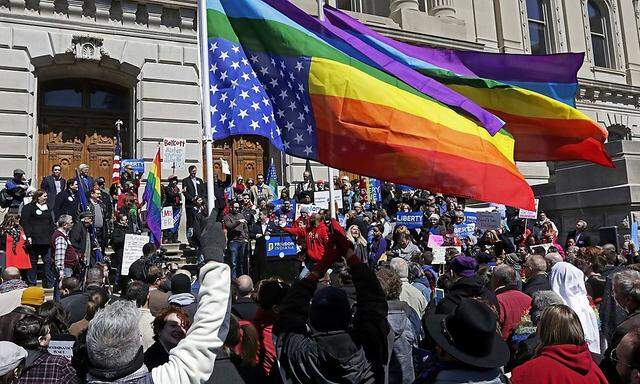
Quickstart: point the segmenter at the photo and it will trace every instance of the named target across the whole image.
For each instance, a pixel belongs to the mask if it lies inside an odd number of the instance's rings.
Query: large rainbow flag
[[[336,168],[405,185],[528,209],[534,208],[532,191],[516,167],[513,159],[514,139],[505,131],[499,129],[502,123],[454,92],[447,92],[412,69],[365,45],[356,50],[343,37],[346,33],[334,33],[319,21],[288,2],[279,0],[207,0],[208,59],[205,68],[209,68],[211,121],[215,139],[222,139],[231,135],[252,133],[266,136],[277,147],[292,155],[318,161]]]
[[[161,164],[160,149],[159,147],[154,158],[150,171],[148,172],[147,181],[143,195],[143,200],[147,206],[147,216],[146,221],[154,242],[157,247],[160,247],[162,242],[161,217],[162,210],[161,197]]]
[[[523,161],[585,160],[607,166],[613,166],[604,147],[608,132],[575,107],[574,100],[577,87],[577,72],[582,64],[584,54],[567,54],[538,56],[526,55],[511,55],[461,51],[415,46],[399,42],[381,35],[342,12],[325,5],[325,28],[339,28],[354,37],[350,42],[355,49],[363,43],[440,82],[472,100],[482,107],[492,112],[506,122],[505,128],[516,140],[514,159]]]

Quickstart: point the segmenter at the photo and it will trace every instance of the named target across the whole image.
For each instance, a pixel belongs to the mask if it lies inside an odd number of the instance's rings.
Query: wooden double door
[[[219,178],[223,179],[220,158],[222,158],[229,163],[234,181],[238,176],[242,176],[245,181],[249,178],[256,179],[256,176],[260,174],[264,175],[268,168],[268,159],[269,147],[268,140],[259,136],[247,135],[245,136],[234,136],[221,141],[215,141],[213,150],[214,164],[214,170],[218,175]]]
[[[126,123],[120,135],[122,143],[123,158],[130,157],[129,132],[126,125],[129,121],[128,90],[92,80],[78,79],[74,80],[49,82],[41,85],[39,110],[38,165],[38,181],[50,174],[52,166],[56,164],[61,165],[63,178],[74,177],[76,168],[83,163],[89,166],[91,176],[95,178],[103,176],[109,185],[111,179],[115,145],[116,130],[115,123],[118,119]]]

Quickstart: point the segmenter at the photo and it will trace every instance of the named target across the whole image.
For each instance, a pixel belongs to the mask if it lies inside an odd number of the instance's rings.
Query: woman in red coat
[[[571,308],[562,304],[548,306],[543,312],[537,330],[541,343],[536,357],[513,370],[511,380],[511,384],[607,384],[607,380],[593,359],[584,338],[584,334],[579,318]]]
[[[26,241],[26,237],[19,223],[19,216],[14,214],[7,214],[0,230],[0,249],[4,249],[6,253],[6,267],[15,267],[21,270],[27,270],[31,269],[31,263],[25,247]]]

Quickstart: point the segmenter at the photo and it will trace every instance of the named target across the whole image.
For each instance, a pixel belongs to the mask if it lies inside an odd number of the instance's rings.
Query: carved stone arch
[[[589,60],[593,63],[593,53],[590,24],[588,12],[588,5],[589,1],[594,2],[604,14],[610,30],[608,33],[609,43],[611,51],[610,56],[612,69],[622,69],[624,65],[621,30],[617,5],[617,0],[581,0],[581,6],[583,17],[586,45],[586,53]]]
[[[606,128],[609,134],[608,138],[608,142],[627,140],[631,140],[631,129],[625,125],[616,123],[611,125]]]

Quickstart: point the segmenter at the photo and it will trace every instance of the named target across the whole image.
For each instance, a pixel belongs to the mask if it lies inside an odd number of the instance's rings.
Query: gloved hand
[[[222,263],[224,262],[224,252],[226,248],[226,238],[222,227],[222,223],[216,221],[218,209],[214,208],[211,212],[206,221],[206,225],[201,235],[200,243],[202,244],[201,251],[204,261],[214,261]]]

